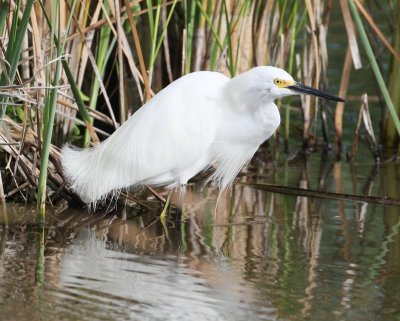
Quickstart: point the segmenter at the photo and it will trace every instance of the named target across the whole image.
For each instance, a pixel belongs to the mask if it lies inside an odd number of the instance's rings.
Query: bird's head
[[[246,72],[236,77],[232,80],[231,93],[241,100],[248,100],[252,99],[255,105],[263,101],[270,101],[292,95],[302,94],[306,94],[336,101],[345,102],[342,98],[324,91],[316,89],[306,86],[301,83],[294,80],[292,76],[282,69],[270,66],[261,66],[253,68]]]

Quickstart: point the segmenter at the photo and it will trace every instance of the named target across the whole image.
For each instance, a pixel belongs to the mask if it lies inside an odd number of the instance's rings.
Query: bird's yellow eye
[[[275,79],[274,82],[276,85],[281,86],[283,85],[283,81],[279,79]]]

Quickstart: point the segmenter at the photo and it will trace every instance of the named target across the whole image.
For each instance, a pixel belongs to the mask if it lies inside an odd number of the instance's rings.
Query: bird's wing
[[[219,98],[228,78],[219,73],[207,72],[199,72],[190,74],[174,82],[159,93],[136,113],[113,134],[104,144],[100,168],[106,168],[113,176],[117,175],[116,182],[117,188],[125,187],[139,183],[150,184],[184,183],[211,162],[208,150],[213,142],[218,124],[221,118],[219,114],[221,109]]]
[[[220,114],[222,106],[221,96],[228,78],[219,73],[207,72],[197,72],[185,76],[174,82],[159,93],[131,117],[106,140],[94,148],[80,150],[67,145],[62,148],[62,163],[64,174],[72,190],[79,194],[85,202],[94,204],[108,195],[118,193],[120,189],[139,184],[184,184],[190,178],[196,174],[213,160],[209,153],[217,129],[221,120]]]

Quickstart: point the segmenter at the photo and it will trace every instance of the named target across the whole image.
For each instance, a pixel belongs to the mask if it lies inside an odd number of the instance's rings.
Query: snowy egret
[[[281,122],[278,107],[274,103],[275,99],[297,94],[308,94],[337,101],[345,101],[340,97],[308,87],[296,81],[284,70],[269,65],[254,68],[231,79],[220,73],[204,71],[188,74],[173,82],[156,95],[133,115],[107,139],[95,147],[86,149],[78,149],[69,145],[63,146],[61,155],[64,175],[72,190],[78,194],[85,203],[93,203],[119,193],[121,189],[130,187],[164,185],[171,187],[187,184],[188,180],[211,165],[216,169],[209,179],[222,189],[227,188],[242,168],[253,156],[261,144],[275,132]]]

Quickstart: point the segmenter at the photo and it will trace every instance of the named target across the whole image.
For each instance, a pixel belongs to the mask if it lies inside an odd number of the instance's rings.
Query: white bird
[[[228,187],[245,164],[249,162],[261,144],[273,134],[280,124],[280,113],[273,100],[278,98],[301,93],[309,94],[337,101],[345,101],[340,97],[305,86],[297,82],[284,70],[268,65],[254,68],[231,79],[218,72],[201,71],[188,74],[173,82],[157,94],[134,114],[107,139],[95,147],[86,149],[78,149],[69,145],[63,146],[61,156],[64,175],[72,190],[78,194],[84,202],[94,204],[105,199],[109,194],[116,195],[124,188],[157,185],[166,185],[170,187],[186,185],[189,179],[212,165],[216,169],[209,179],[222,190]]]

